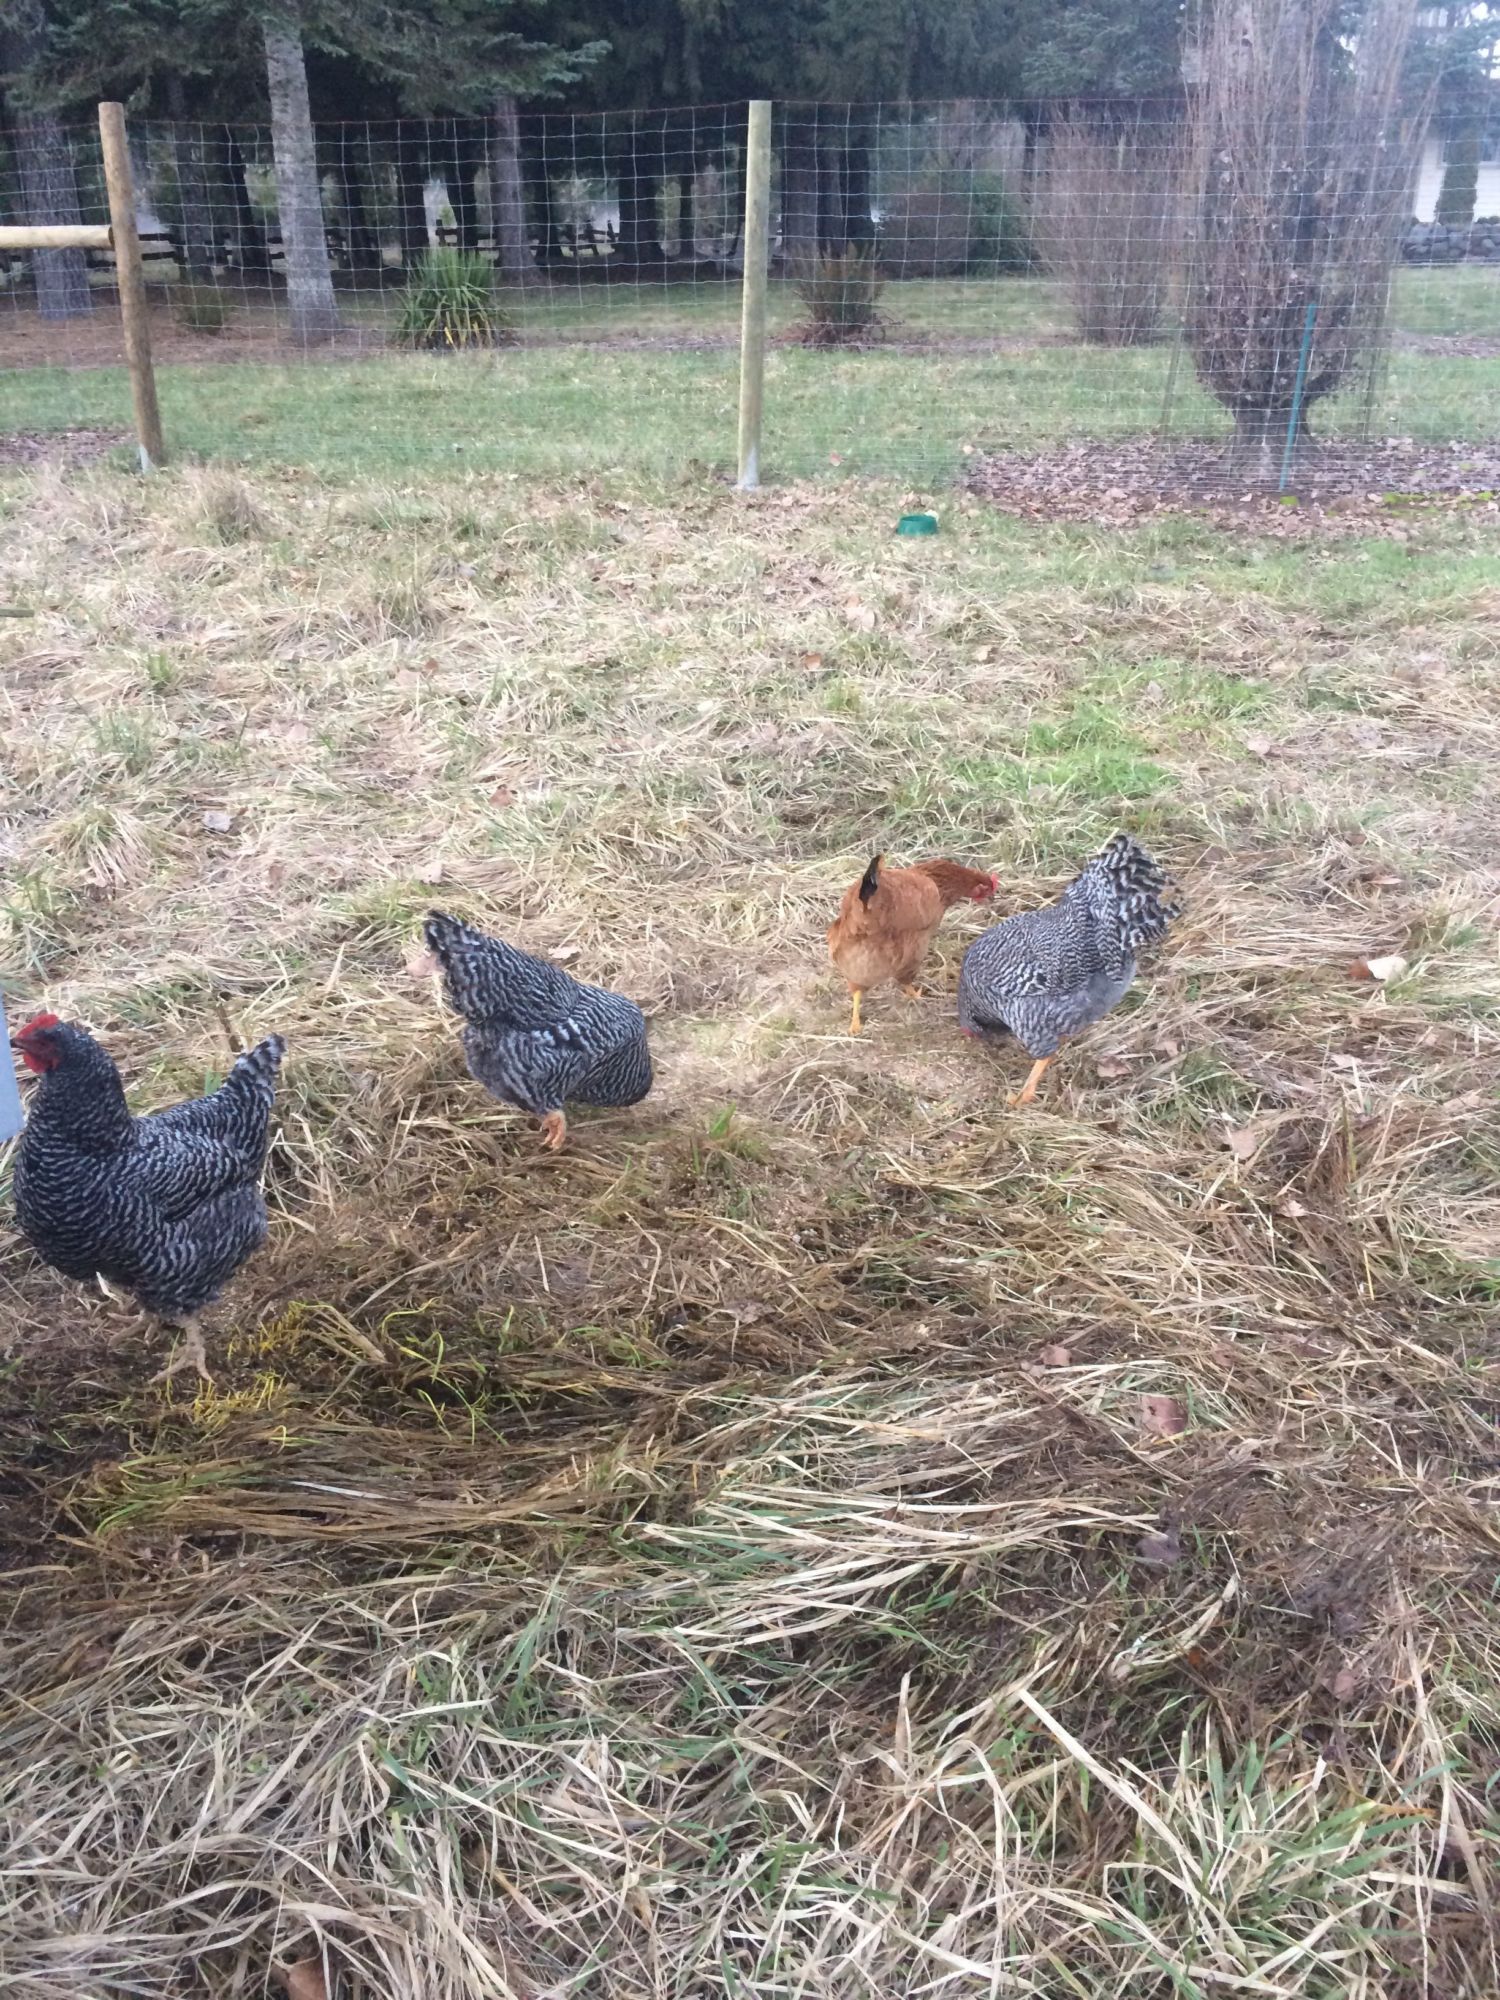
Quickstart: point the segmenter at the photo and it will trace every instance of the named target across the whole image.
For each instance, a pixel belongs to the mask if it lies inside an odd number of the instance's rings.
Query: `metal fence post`
[[[737,486],[744,492],[759,487],[766,334],[766,309],[770,238],[771,101],[765,100],[750,101],[745,167],[744,259],[743,267]]]
[[[105,101],[99,105],[99,119],[127,365],[129,371],[142,470],[147,472],[162,463],[165,452],[151,356],[149,319],[142,258],[136,225],[133,188],[123,105]]]

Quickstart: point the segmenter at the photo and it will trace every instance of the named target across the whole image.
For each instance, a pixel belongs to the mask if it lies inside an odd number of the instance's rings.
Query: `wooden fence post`
[[[135,218],[134,197],[123,105],[106,101],[99,106],[99,121],[125,345],[142,469],[146,472],[162,464],[165,452],[151,356],[149,321],[142,259]]]
[[[766,311],[770,238],[771,102],[766,100],[750,101],[746,152],[740,389],[738,436],[738,488],[747,492],[759,486],[766,338]]]

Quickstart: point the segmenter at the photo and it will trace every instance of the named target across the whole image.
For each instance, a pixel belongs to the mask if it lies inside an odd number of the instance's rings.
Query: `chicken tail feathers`
[[[1113,925],[1126,949],[1132,953],[1164,936],[1171,922],[1181,913],[1181,906],[1168,896],[1169,879],[1165,871],[1131,835],[1119,831],[1077,876],[1068,893],[1081,896],[1096,917]]]
[[[286,1052],[286,1043],[283,1037],[273,1034],[239,1057],[235,1067],[247,1076],[274,1086]]]
[[[884,859],[884,854],[876,854],[870,861],[858,887],[859,902],[867,907],[879,887],[880,869]]]

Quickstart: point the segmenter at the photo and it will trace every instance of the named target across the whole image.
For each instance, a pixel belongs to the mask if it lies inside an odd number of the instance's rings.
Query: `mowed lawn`
[[[46,1004],[102,1036],[143,1108],[212,1083],[236,1040],[280,1030],[291,1044],[271,1166],[272,1243],[207,1322],[214,1390],[148,1386],[162,1347],[123,1304],[54,1278],[0,1227],[7,1654],[0,1719],[0,1959],[25,2000],[275,1993],[279,1967],[326,1952],[330,2000],[1225,1996],[1492,1996],[1500,1618],[1495,1599],[1500,992],[1496,961],[1500,604],[1494,512],[1403,513],[1388,533],[1275,534],[1172,516],[1126,531],[1012,520],[938,482],[965,444],[1066,428],[1056,355],[775,355],[773,418],[824,476],[736,497],[722,479],[734,392],[731,354],[532,348],[490,359],[170,370],[162,394],[180,461],[146,482],[116,464],[0,470],[0,724],[0,972],[11,1022]],[[945,929],[921,1003],[874,994],[856,1041],[822,931],[869,854],[950,853],[997,871],[1001,913],[1035,905],[1122,824],[1178,875],[1186,914],[1117,1014],[1063,1055],[1028,1112],[1005,1109],[1025,1062],[957,1035],[952,990],[977,910]],[[451,1020],[408,965],[422,912],[438,904],[635,995],[650,1013],[659,1085],[631,1111],[579,1114],[560,1158],[466,1077]],[[24,431],[123,421],[117,378],[62,372],[5,379],[5,422]],[[1454,407],[1480,397],[1496,362],[1458,356]],[[938,538],[894,536],[914,494],[938,506]],[[1123,362],[1087,356],[1101,399]],[[846,449],[894,477],[847,478]]]
[[[341,347],[288,358],[281,321],[258,292],[236,311],[223,338],[199,337],[194,360],[162,370],[160,389],[169,444],[184,456],[347,479],[442,478],[483,470],[528,478],[733,472],[738,388],[738,290],[731,285],[569,285],[562,283],[508,302],[518,345],[479,355],[348,355]],[[881,477],[923,486],[948,484],[970,453],[988,443],[1037,448],[1056,438],[1215,433],[1224,415],[1196,386],[1190,361],[1173,338],[1131,350],[1091,347],[1069,340],[1067,304],[1057,285],[1039,277],[887,284],[880,302],[886,342],[850,353],[807,352],[791,336],[805,313],[790,285],[773,286],[763,461],[769,479]],[[1500,397],[1500,267],[1398,271],[1391,314],[1393,348],[1371,384],[1358,384],[1314,415],[1321,431],[1441,441],[1490,438]],[[5,371],[12,303],[0,301],[0,429],[50,430],[80,425],[130,427],[130,402],[122,369],[70,366]],[[344,295],[340,306],[351,333],[385,324],[394,293]],[[35,334],[23,352],[67,364],[77,336],[66,326]],[[113,316],[102,305],[87,338],[112,340]],[[164,307],[162,325],[181,353],[181,335]]]

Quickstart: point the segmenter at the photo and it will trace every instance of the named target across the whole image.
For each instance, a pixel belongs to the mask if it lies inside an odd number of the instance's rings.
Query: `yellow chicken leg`
[[[862,1029],[861,1011],[862,989],[852,988],[852,1007],[849,1034],[856,1036],[860,1034]]]
[[[918,1001],[924,998],[923,988],[913,983],[902,985],[900,989],[903,995],[911,1001]]]
[[[1035,1061],[1020,1091],[1009,1098],[1008,1103],[1012,1109],[1032,1103],[1036,1096],[1038,1084],[1054,1058],[1048,1055]]]
[[[212,1377],[207,1367],[203,1336],[196,1318],[185,1318],[178,1325],[183,1338],[181,1345],[171,1360],[150,1379],[153,1384],[165,1381],[186,1368],[193,1368],[205,1382],[212,1384]]]
[[[555,1110],[546,1114],[541,1121],[542,1144],[548,1151],[559,1152],[565,1144],[567,1135],[566,1117],[563,1111]]]

